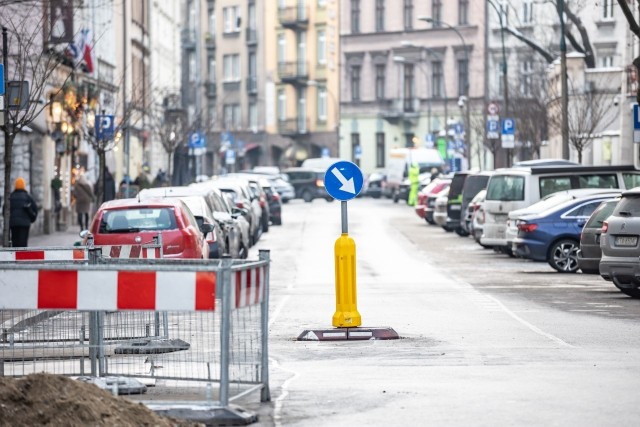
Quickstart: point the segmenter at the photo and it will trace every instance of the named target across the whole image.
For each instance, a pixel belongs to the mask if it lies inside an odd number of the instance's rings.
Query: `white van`
[[[321,169],[325,171],[333,164],[340,161],[344,161],[345,160],[340,158],[326,157],[322,157],[318,158],[309,158],[303,161],[301,165],[302,168],[313,169]]]
[[[516,167],[496,170],[488,182],[486,197],[484,205],[485,221],[481,241],[481,245],[497,247],[509,253],[509,248],[506,236],[507,222],[509,212],[528,207],[542,198],[552,193],[565,190],[583,188],[610,188],[629,189],[640,185],[640,172],[631,165],[617,166],[548,166]]]

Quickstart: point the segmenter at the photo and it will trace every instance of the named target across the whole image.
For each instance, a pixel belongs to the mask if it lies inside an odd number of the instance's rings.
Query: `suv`
[[[333,201],[333,199],[327,192],[324,185],[324,178],[325,170],[313,169],[299,167],[297,168],[290,168],[283,171],[289,179],[289,183],[295,188],[295,198],[301,198],[306,202],[311,202],[317,198],[323,198],[328,201]]]
[[[603,221],[600,245],[602,256],[599,266],[600,275],[606,280],[612,281],[616,287],[625,294],[634,298],[640,298],[640,264],[638,260],[640,253],[639,239],[640,231],[640,186],[631,190],[623,192],[620,199],[608,220]]]

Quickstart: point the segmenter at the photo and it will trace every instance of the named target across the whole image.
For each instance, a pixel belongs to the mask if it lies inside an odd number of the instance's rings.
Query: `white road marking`
[[[297,378],[299,375],[299,373],[295,371],[281,367],[276,359],[270,358],[271,364],[276,368],[289,373],[293,375],[282,383],[281,388],[282,392],[276,399],[274,405],[274,425],[277,427],[282,427],[282,414],[281,414],[283,403],[289,394],[287,389],[290,382]]]

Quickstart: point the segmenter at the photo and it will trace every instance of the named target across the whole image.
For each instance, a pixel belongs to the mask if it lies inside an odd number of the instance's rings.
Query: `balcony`
[[[308,8],[303,6],[294,6],[292,7],[286,7],[278,9],[278,19],[280,23],[284,28],[293,29],[307,29],[309,21],[308,14]]]
[[[380,116],[391,123],[397,122],[401,120],[411,121],[417,119],[419,115],[420,100],[417,98],[402,98],[400,99],[395,99],[387,100],[383,103],[379,104],[381,107]]]
[[[278,75],[281,82],[300,85],[306,85],[309,79],[308,69],[308,65],[306,61],[291,61],[289,62],[282,62],[278,63]]]
[[[190,49],[194,49],[195,47],[196,41],[196,37],[195,30],[191,29],[182,29],[181,32],[181,41],[183,48]]]
[[[256,95],[258,92],[257,76],[248,76],[246,80],[246,89],[248,94],[251,95]]]
[[[258,41],[257,30],[252,28],[247,28],[246,31],[246,44],[251,46],[252,45],[257,45]]]
[[[214,35],[210,33],[206,33],[205,38],[205,44],[207,49],[215,49],[216,47],[216,40],[215,35]]]
[[[278,132],[283,136],[293,137],[305,134],[308,132],[308,120],[303,117],[298,117],[296,118],[291,118],[282,120],[278,119]]]
[[[216,98],[217,94],[217,87],[215,82],[206,82],[205,85],[206,92],[206,96],[209,98]]]

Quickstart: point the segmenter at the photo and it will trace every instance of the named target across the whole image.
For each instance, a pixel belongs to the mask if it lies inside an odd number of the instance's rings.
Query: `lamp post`
[[[419,16],[418,20],[427,22],[439,26],[443,26],[454,31],[461,41],[465,56],[466,72],[465,80],[463,90],[463,94],[466,98],[466,115],[465,119],[466,123],[465,135],[466,155],[469,168],[471,164],[470,116],[469,77],[469,59],[468,48],[464,38],[460,32],[453,26],[445,22],[439,20],[435,20],[431,17],[425,16]],[[445,120],[445,128],[447,124]]]
[[[561,63],[561,87],[562,98],[561,103],[562,125],[561,129],[562,145],[562,158],[568,161],[570,156],[569,147],[568,107],[568,92],[567,69],[567,52],[565,32],[564,9],[564,0],[557,0],[557,10],[560,20],[560,41]]]
[[[493,0],[487,0],[488,4],[491,5],[498,15],[501,32],[501,39],[502,61],[501,68],[502,66],[503,90],[505,116],[509,115],[508,85],[508,77],[505,45],[504,38],[503,9],[501,3],[499,9]],[[507,167],[511,167],[511,149],[507,149]]]

